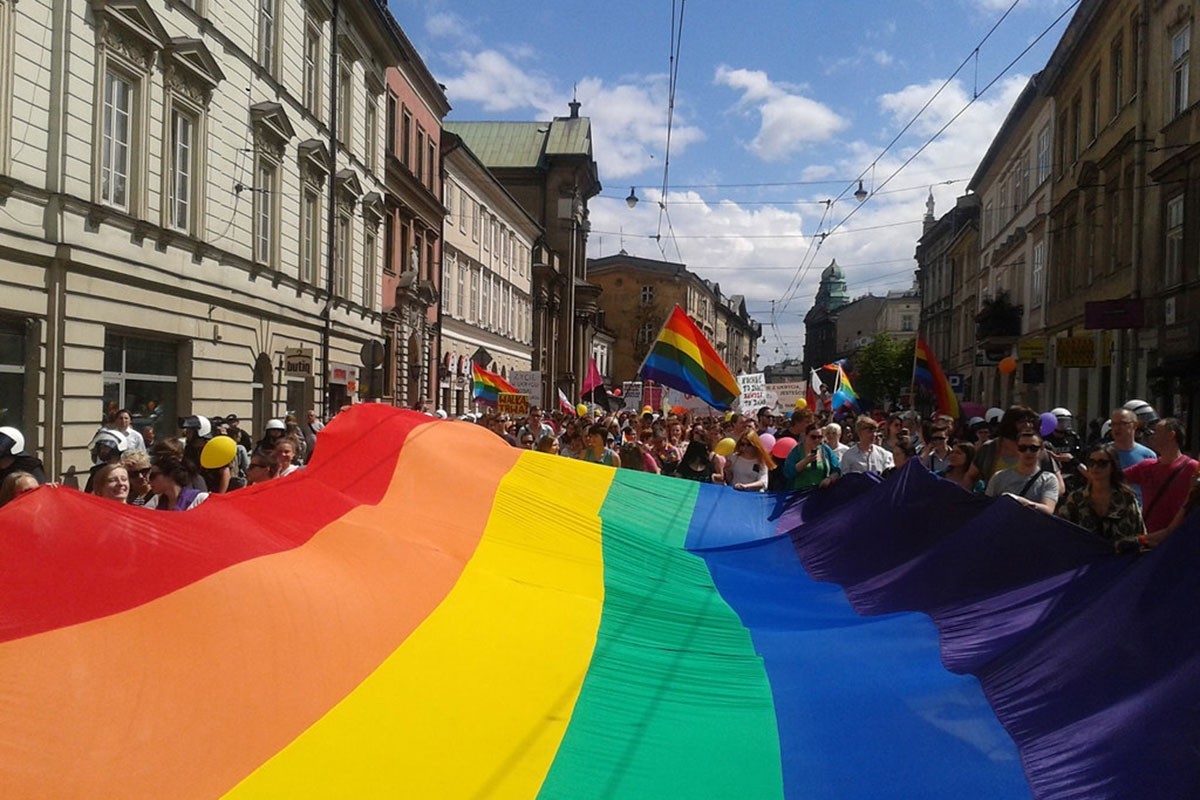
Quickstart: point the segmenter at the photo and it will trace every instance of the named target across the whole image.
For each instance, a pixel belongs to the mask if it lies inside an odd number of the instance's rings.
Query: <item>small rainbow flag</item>
[[[925,340],[919,336],[916,343],[914,366],[914,383],[926,388],[935,399],[938,414],[947,414],[957,419],[960,415],[960,409],[957,397],[939,364]]]
[[[498,404],[498,393],[520,393],[514,387],[498,374],[484,369],[477,364],[473,363],[473,380],[474,384],[473,395],[475,401],[483,405],[494,406]]]
[[[646,357],[638,374],[642,377],[698,397],[716,409],[728,409],[741,392],[739,385],[729,369],[703,334],[677,304]]]
[[[832,397],[832,408],[835,412],[848,404],[857,411],[859,407],[859,397],[853,388],[840,363],[837,366],[836,387]]]

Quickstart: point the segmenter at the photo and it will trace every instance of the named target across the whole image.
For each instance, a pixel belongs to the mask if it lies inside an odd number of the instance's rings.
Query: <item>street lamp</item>
[[[858,202],[862,203],[867,199],[868,193],[864,187],[863,182],[860,178],[858,182],[858,187],[854,194],[854,196]]]
[[[629,195],[625,201],[628,207],[632,209],[638,204],[639,199],[636,195],[635,191],[635,187],[631,186],[631,189]]]

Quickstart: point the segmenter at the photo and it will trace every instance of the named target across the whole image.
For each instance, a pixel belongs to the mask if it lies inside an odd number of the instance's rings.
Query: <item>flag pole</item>
[[[674,313],[674,309],[683,309],[676,303],[670,313],[669,313],[660,327],[659,332],[652,341],[634,377],[640,378],[643,369],[649,356],[653,349],[653,344],[657,343]]]
[[[919,327],[918,326],[917,337],[914,341],[914,351],[910,382],[910,401],[912,409],[916,410],[917,405],[915,392],[916,378],[917,354],[917,348],[922,339]]]

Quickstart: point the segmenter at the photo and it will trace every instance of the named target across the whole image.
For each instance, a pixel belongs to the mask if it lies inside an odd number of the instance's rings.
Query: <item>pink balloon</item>
[[[772,434],[765,433],[758,436],[763,448],[770,453],[776,442],[775,438]]]
[[[796,439],[789,437],[783,437],[778,439],[770,450],[771,455],[776,458],[785,458],[797,444]]]

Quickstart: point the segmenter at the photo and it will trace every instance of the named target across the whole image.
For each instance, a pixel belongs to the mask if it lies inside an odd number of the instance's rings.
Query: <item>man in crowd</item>
[[[892,453],[882,446],[874,444],[879,425],[873,418],[863,415],[857,419],[856,426],[858,440],[856,445],[848,449],[841,459],[840,466],[843,475],[858,472],[870,472],[881,474],[895,465]]]
[[[1022,432],[1017,439],[1018,458],[1015,467],[994,472],[987,485],[986,494],[990,497],[1008,495],[1023,505],[1050,514],[1054,513],[1060,490],[1059,480],[1055,472],[1043,468],[1039,463],[1043,451],[1041,436],[1035,432]]]
[[[527,436],[534,444],[545,435],[554,435],[554,428],[544,421],[541,409],[535,405],[531,405],[525,423],[518,432],[517,439],[523,441]]]
[[[122,408],[109,415],[109,429],[115,430],[124,436],[129,451],[147,451],[147,445],[140,433],[132,427],[132,418],[128,409]]]
[[[1153,533],[1167,527],[1186,500],[1199,466],[1197,461],[1182,453],[1181,448],[1185,438],[1185,431],[1181,422],[1173,417],[1157,421],[1149,441],[1158,458],[1145,459],[1123,470],[1129,483],[1141,488],[1143,501],[1142,506],[1147,531]]]

